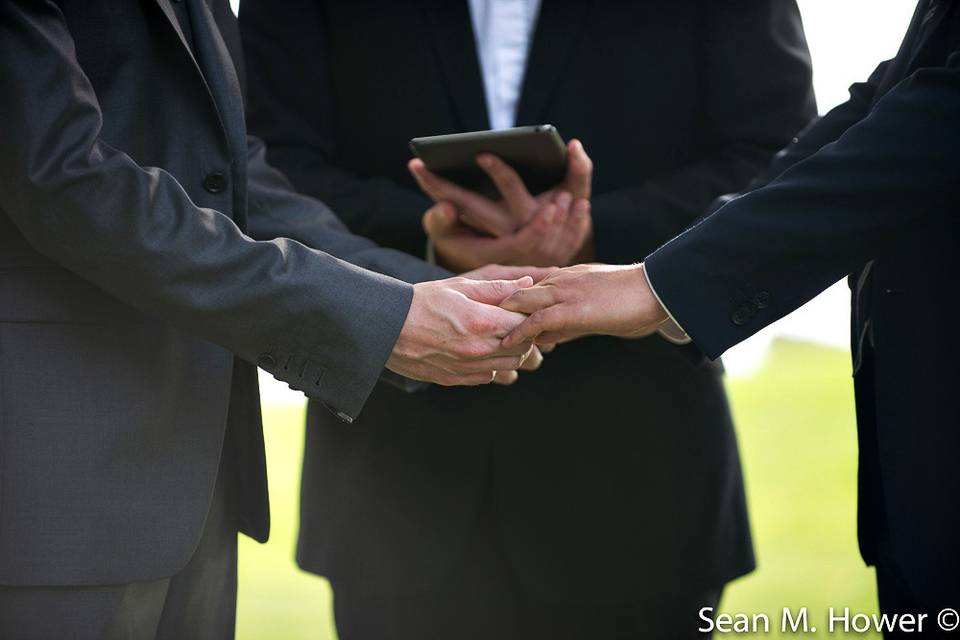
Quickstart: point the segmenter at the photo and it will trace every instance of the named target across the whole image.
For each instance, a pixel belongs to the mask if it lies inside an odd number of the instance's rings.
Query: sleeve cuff
[[[684,345],[691,343],[692,341],[690,337],[679,324],[658,294],[648,271],[644,268],[644,275],[651,291],[668,316],[668,320],[658,328],[658,333],[664,338],[673,344]]]

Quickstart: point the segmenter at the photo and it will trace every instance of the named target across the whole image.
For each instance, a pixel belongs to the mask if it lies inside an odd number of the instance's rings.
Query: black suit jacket
[[[451,565],[472,529],[482,499],[490,499],[509,558],[523,584],[537,592],[565,598],[630,598],[653,588],[716,586],[753,568],[753,560],[734,434],[717,366],[694,366],[673,347],[654,337],[637,341],[593,339],[565,346],[549,356],[543,369],[509,389],[432,390],[409,397],[378,387],[356,429],[344,431],[311,406],[307,432],[299,558],[304,567],[365,589],[395,591],[429,585]],[[685,227],[716,195],[741,188],[814,114],[809,61],[794,2],[637,2],[544,0],[536,29],[518,111],[518,124],[553,122],[565,136],[582,138],[596,165],[594,209],[598,260],[634,261]],[[282,3],[243,0],[240,18],[251,79],[250,127],[269,141],[271,157],[301,190],[324,198],[355,231],[420,256],[426,244],[419,221],[428,204],[405,171],[410,137],[488,128],[483,89],[466,0],[415,2],[300,0]]]
[[[705,353],[715,356],[804,303],[845,274],[850,274],[853,297],[852,331],[860,450],[860,544],[865,561],[892,563],[920,604],[941,608],[960,598],[960,505],[956,498],[960,491],[960,413],[956,400],[958,347],[950,337],[956,331],[960,194],[957,154],[960,143],[960,12],[955,2],[921,1],[897,57],[880,65],[867,82],[852,87],[850,100],[824,116],[773,161],[766,185],[726,205],[646,259],[651,280],[666,305]]]
[[[192,29],[184,29],[168,0],[138,2],[6,0],[0,4],[0,119],[5,125],[0,141],[0,542],[0,585],[110,584],[172,576],[190,559],[206,517],[221,454],[235,456],[242,529],[263,540],[269,528],[255,362],[349,420],[356,416],[381,371],[410,304],[411,286],[347,264],[306,244],[412,281],[443,272],[349,234],[322,203],[296,194],[283,176],[265,163],[263,145],[245,134],[237,28],[227,2],[186,1]]]

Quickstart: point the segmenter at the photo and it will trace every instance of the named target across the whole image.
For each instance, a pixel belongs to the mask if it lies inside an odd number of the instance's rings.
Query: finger
[[[541,354],[547,354],[552,352],[555,350],[558,343],[554,342],[541,342],[543,339],[543,335],[538,336],[536,345]]]
[[[502,343],[505,348],[536,338],[543,332],[563,330],[567,321],[564,305],[555,305],[540,310],[533,313],[508,335],[504,339]]]
[[[515,222],[518,226],[528,222],[529,212],[536,209],[536,201],[527,189],[522,179],[512,167],[493,154],[485,153],[477,156],[477,163],[491,178],[515,218]]]
[[[590,200],[585,198],[578,198],[573,201],[571,208],[572,217],[577,220],[584,221],[589,221],[591,218],[591,212],[592,206]]]
[[[439,378],[436,382],[442,386],[474,386],[493,383],[496,371],[487,371],[487,372],[464,375],[447,375]]]
[[[516,371],[496,371],[494,376],[493,383],[504,386],[509,386],[513,384],[518,380],[519,376]]]
[[[541,241],[542,237],[548,234],[555,222],[558,211],[558,207],[553,203],[549,203],[540,207],[528,224],[524,225],[514,234],[516,238],[518,246],[531,250]]]
[[[533,287],[518,290],[505,299],[500,304],[501,308],[518,313],[530,314],[559,303],[556,286],[538,285]]]
[[[479,269],[474,272],[463,274],[466,277],[478,280],[491,280],[496,279],[513,280],[528,276],[533,279],[534,285],[557,271],[557,267],[510,266],[502,265],[488,265]]]
[[[450,201],[464,216],[464,221],[468,221],[470,225],[497,236],[504,235],[512,232],[515,226],[511,220],[505,220],[503,215],[499,214],[497,204],[482,195],[459,186],[429,171],[421,160],[415,158],[407,165],[421,189],[436,201]]]
[[[554,262],[544,248],[550,244],[550,237],[557,234],[557,218],[559,210],[556,204],[550,203],[540,207],[532,220],[513,235],[515,248],[519,255],[523,255],[527,260],[552,267]]]
[[[576,197],[589,198],[591,193],[593,166],[592,162],[579,140],[573,139],[568,144],[568,158],[567,175],[565,181],[566,188]]]
[[[526,351],[516,355],[501,355],[474,360],[458,360],[450,363],[447,367],[451,372],[457,375],[466,375],[485,372],[493,370],[500,371],[514,371],[521,368]],[[496,346],[496,351],[500,353],[500,346],[498,342]]]
[[[422,221],[424,232],[431,237],[446,235],[457,227],[457,212],[454,206],[450,203],[446,201],[441,201],[436,204],[425,212]]]
[[[540,368],[544,359],[540,350],[536,346],[532,346],[521,367],[521,370],[530,371],[534,371]]]
[[[527,275],[514,280],[493,280],[483,281],[463,279],[463,283],[456,288],[469,298],[474,301],[489,305],[500,305],[506,298],[523,289],[533,287],[533,279]]]
[[[488,199],[481,195],[464,188],[430,171],[420,159],[410,160],[408,166],[415,179],[423,190],[436,200],[448,200],[457,206],[472,205],[480,207],[490,203]]]
[[[551,258],[553,262],[558,264],[567,262],[563,249],[569,241],[567,237],[567,229],[570,216],[570,205],[572,198],[568,192],[561,192],[556,199],[554,205],[557,209],[553,222],[547,232],[541,240],[541,252]]]
[[[590,202],[585,199],[577,199],[573,204],[568,217],[562,230],[558,235],[556,250],[558,256],[562,258],[562,264],[568,264],[576,261],[588,237],[592,223],[590,215]]]
[[[551,345],[555,346],[560,344],[564,344],[586,335],[586,334],[577,330],[572,329],[562,329],[555,331],[545,331],[536,337],[535,341],[538,347],[542,349],[547,345]],[[541,345],[541,341],[545,343]]]
[[[425,193],[435,201],[443,200],[441,186],[432,180],[433,174],[427,170],[425,165],[421,159],[413,159],[408,162],[408,169],[420,188]]]

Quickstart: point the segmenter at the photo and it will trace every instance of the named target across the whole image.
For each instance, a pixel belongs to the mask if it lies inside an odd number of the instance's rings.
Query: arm
[[[735,200],[649,257],[646,268],[664,304],[692,338],[711,358],[810,300],[833,283],[883,253],[923,220],[950,210],[960,191],[955,169],[955,152],[960,144],[960,135],[954,119],[960,106],[960,54],[953,53],[946,67],[921,69],[889,91],[863,120],[848,128],[839,139],[784,172],[764,188]],[[709,271],[703,271],[705,260],[710,262]],[[690,276],[698,271],[695,287]]]
[[[611,263],[635,262],[696,220],[718,195],[741,190],[816,113],[811,81],[811,66],[798,9],[794,1],[758,2],[737,0],[732,2],[698,3],[701,72],[705,146],[712,150],[690,163],[645,182],[594,196],[593,203],[595,259]]]
[[[519,318],[490,314],[486,304],[509,292],[513,283],[470,283],[463,281],[409,285],[359,268],[285,238],[260,243],[244,235],[227,215],[196,206],[172,175],[160,168],[141,165],[100,138],[102,116],[97,96],[76,60],[74,42],[57,5],[43,0],[5,0],[0,7],[0,87],[9,88],[0,104],[0,119],[6,126],[0,141],[0,207],[35,250],[130,305],[228,349],[244,359],[263,363],[275,376],[321,401],[348,421],[357,416],[388,358],[395,371],[413,377],[450,383],[490,381],[492,370],[516,368],[505,352],[490,348],[497,334]],[[436,342],[446,334],[449,348]],[[355,250],[362,252],[369,246],[356,243]]]
[[[420,218],[431,203],[424,195],[381,177],[362,177],[337,166],[336,114],[331,98],[331,82],[328,70],[325,26],[318,0],[286,0],[282,3],[265,0],[244,0],[240,10],[240,25],[246,57],[249,100],[248,123],[251,131],[269,142],[269,162],[283,170],[299,191],[335,205],[336,212],[352,230],[375,241],[393,246],[415,255],[422,255],[425,240],[420,228]],[[289,80],[294,69],[297,81]]]
[[[534,314],[507,338],[506,344],[538,335],[546,342],[591,333],[627,334],[653,330],[668,318],[643,275],[647,276],[666,308],[706,354],[712,358],[800,306],[851,271],[888,250],[915,227],[936,216],[950,215],[960,193],[955,157],[960,140],[955,114],[960,110],[960,53],[954,52],[944,67],[922,68],[890,90],[863,120],[849,127],[841,137],[779,175],[767,186],[734,200],[649,256],[644,265],[618,268],[586,266],[559,271],[530,290],[518,292],[504,302],[504,308]]]

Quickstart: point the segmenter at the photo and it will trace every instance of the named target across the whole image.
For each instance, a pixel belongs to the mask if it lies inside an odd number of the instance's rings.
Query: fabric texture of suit
[[[694,366],[676,348],[657,338],[631,341],[597,338],[563,346],[512,388],[440,390],[405,396],[381,384],[354,430],[340,430],[315,404],[309,409],[298,561],[306,568],[368,592],[409,593],[435,585],[457,562],[477,521],[481,497],[490,486],[497,530],[518,579],[530,593],[566,600],[622,601],[667,585],[718,586],[754,567],[737,447],[718,366]],[[517,124],[553,123],[565,137],[579,137],[595,161],[594,202],[597,260],[634,261],[687,226],[717,195],[742,188],[814,114],[809,59],[794,2],[636,2],[544,0],[537,25],[518,109]],[[488,128],[485,99],[466,0],[415,2],[297,0],[282,3],[243,0],[239,17],[250,70],[250,128],[269,142],[269,157],[302,191],[324,198],[355,231],[419,256],[426,244],[419,220],[429,204],[406,173],[411,137]]]
[[[238,31],[227,1],[186,0],[193,32],[186,34],[169,0],[136,2],[7,0],[0,4],[0,117],[5,131],[0,144],[0,585],[73,585],[114,584],[168,577],[186,565],[197,543],[211,499],[221,451],[235,459],[240,528],[259,540],[266,539],[269,523],[255,362],[347,420],[355,418],[380,374],[411,302],[411,285],[357,267],[322,251],[411,282],[436,277],[444,271],[351,235],[322,203],[296,194],[284,177],[265,163],[263,145],[245,133]]]
[[[864,560],[881,566],[880,575],[897,575],[908,592],[895,600],[910,601],[932,608],[955,605],[960,597],[960,503],[960,472],[955,460],[960,450],[960,414],[956,400],[956,297],[960,243],[957,219],[960,191],[957,152],[960,146],[960,12],[955,2],[921,1],[897,57],[880,65],[867,81],[852,87],[850,100],[827,114],[775,159],[764,186],[733,200],[647,258],[648,274],[661,299],[702,350],[713,357],[794,309],[848,273],[853,293],[852,336],[860,449],[859,539]]]

